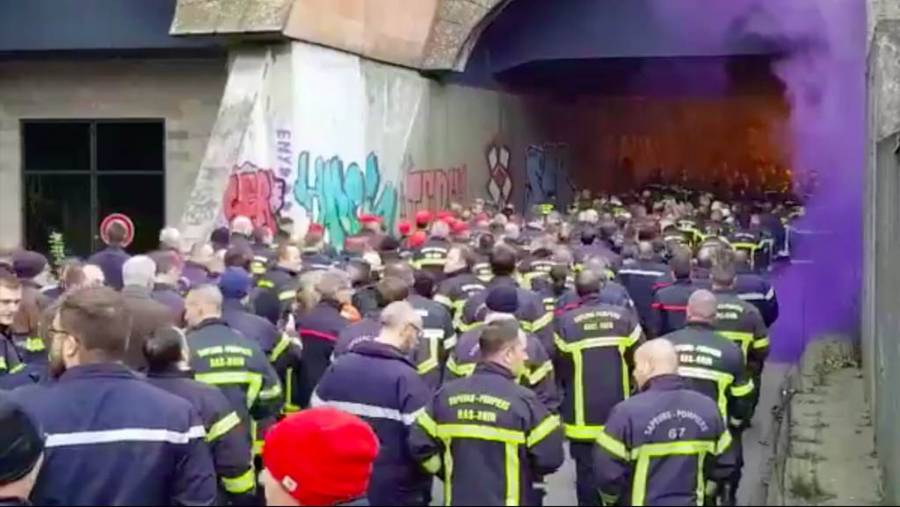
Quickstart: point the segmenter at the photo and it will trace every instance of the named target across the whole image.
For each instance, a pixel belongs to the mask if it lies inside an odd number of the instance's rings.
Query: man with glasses
[[[200,417],[189,402],[152,386],[124,365],[131,319],[121,295],[109,288],[87,288],[73,292],[61,302],[50,327],[50,371],[57,381],[53,384],[29,386],[12,392],[11,396],[41,425],[46,434],[45,461],[30,499],[39,505],[213,505],[217,498],[216,475]]]
[[[379,438],[381,449],[376,459],[368,492],[369,499],[373,505],[428,505],[431,479],[409,455],[406,444],[410,429],[418,412],[430,400],[430,391],[409,358],[423,332],[422,318],[408,302],[399,301],[390,304],[380,314],[381,329],[375,340],[359,342],[347,353],[339,357],[324,374],[311,399],[311,407],[330,406],[358,416],[370,424]]]

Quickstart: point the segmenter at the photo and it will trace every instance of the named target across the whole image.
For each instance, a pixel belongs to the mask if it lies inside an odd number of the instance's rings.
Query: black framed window
[[[99,236],[99,222],[110,213],[125,213],[135,222],[135,238],[130,250],[139,253],[156,248],[159,231],[164,224],[165,200],[165,129],[163,120],[129,120],[23,120],[21,124],[26,247],[48,254],[50,233],[62,232],[69,255],[86,256],[103,246]]]

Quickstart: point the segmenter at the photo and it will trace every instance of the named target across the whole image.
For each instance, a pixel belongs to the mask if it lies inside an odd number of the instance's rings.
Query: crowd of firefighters
[[[753,418],[769,344],[768,329],[778,317],[778,300],[767,278],[787,245],[786,226],[803,208],[781,197],[731,203],[681,188],[655,186],[626,196],[596,197],[585,191],[566,210],[548,202],[523,211],[478,201],[439,212],[421,211],[387,232],[378,216],[360,216],[361,229],[337,249],[314,222],[299,236],[290,220],[274,233],[241,216],[187,249],[175,228],[161,231],[159,251],[131,257],[123,247],[126,231],[115,223],[106,232],[107,247],[85,260],[70,259],[55,268],[55,283],[48,283],[48,260],[34,251],[7,252],[0,265],[0,504],[79,505],[288,505],[428,505],[436,476],[442,482],[445,505],[540,505],[546,493],[543,479],[564,464],[564,442],[575,464],[578,505],[734,504],[742,467],[741,437]]]

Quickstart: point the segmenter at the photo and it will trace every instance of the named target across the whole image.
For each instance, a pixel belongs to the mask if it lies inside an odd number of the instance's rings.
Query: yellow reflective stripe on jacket
[[[279,293],[278,296],[279,301],[287,301],[291,300],[295,298],[297,294],[297,290],[286,290]]]
[[[756,243],[740,242],[736,242],[731,244],[732,248],[738,250],[749,250],[752,254],[762,247]]]
[[[471,376],[474,372],[476,368],[476,364],[460,364],[456,362],[455,357],[452,355],[448,358],[446,366],[449,372],[458,377],[463,378]]]
[[[521,445],[526,443],[525,433],[519,431],[493,427],[489,426],[469,424],[437,424],[437,436],[442,439],[453,438],[462,438],[491,441]]]
[[[261,288],[270,289],[275,287],[275,283],[271,281],[266,279],[260,279],[257,283],[257,287]]]
[[[420,376],[424,376],[439,367],[439,341],[443,334],[443,332],[439,330],[430,335],[429,330],[426,329],[424,339],[428,340],[429,353],[429,357],[417,365],[417,371]]]
[[[282,389],[280,383],[281,382],[277,382],[268,389],[259,392],[259,398],[266,401],[274,399],[282,395]]]
[[[9,371],[10,374],[15,374],[25,369],[25,364],[19,364],[16,366],[12,367]]]
[[[547,312],[540,318],[530,323],[530,331],[533,333],[537,333],[545,327],[552,324],[554,316],[553,312]]]
[[[233,411],[215,423],[208,429],[206,437],[206,442],[210,443],[217,440],[239,425],[240,425],[241,421],[237,413]]]
[[[752,379],[747,379],[746,383],[742,385],[731,385],[731,394],[735,397],[742,397],[747,396],[752,393],[755,387],[754,383]]]
[[[293,367],[286,368],[285,377],[285,400],[283,412],[286,414],[294,413],[300,411],[300,407],[292,403],[293,397],[293,384],[294,380],[293,371],[294,373]]]
[[[571,343],[566,342],[558,333],[554,334],[554,342],[560,351],[571,355],[573,366],[574,424],[567,425],[567,437],[572,438],[580,438],[572,435],[590,433],[579,429],[587,427],[585,420],[584,379],[584,364],[583,351],[598,348],[617,347],[621,363],[623,399],[627,399],[630,395],[631,387],[630,375],[625,357],[627,349],[633,345],[640,336],[641,330],[639,325],[635,329],[629,337],[612,337],[590,338]],[[594,439],[593,435],[586,438]],[[575,428],[569,431],[569,427]]]
[[[43,339],[39,337],[30,337],[25,340],[24,345],[26,351],[34,353],[45,351],[46,347]]]
[[[597,439],[599,435],[603,430],[605,426],[601,425],[586,425],[564,424],[564,431],[567,438],[572,440],[589,441],[593,441]]]
[[[684,377],[715,382],[717,386],[718,395],[717,404],[723,418],[728,418],[728,401],[727,392],[734,382],[734,377],[726,373],[699,367],[679,367],[678,374]]]
[[[596,437],[597,444],[603,449],[613,456],[626,462],[630,460],[630,455],[624,443],[605,432],[606,431],[602,429]]]
[[[506,484],[506,491],[505,506],[520,506],[519,478],[520,466],[518,449],[518,445],[513,443],[507,442],[505,446]]]
[[[745,360],[746,360],[750,346],[753,341],[754,337],[752,333],[735,331],[720,331],[718,333],[735,343],[741,348]]]
[[[733,442],[732,436],[729,430],[725,429],[716,444],[715,449],[715,454],[720,455],[724,454],[732,444]]]
[[[560,419],[558,415],[551,415],[547,417],[529,433],[526,439],[526,447],[533,447],[539,443],[545,438],[560,427]]]
[[[241,385],[247,385],[246,401],[248,408],[252,407],[260,393],[263,381],[261,374],[253,372],[245,371],[243,372],[221,372],[203,373],[195,374],[194,378],[198,381],[207,384],[216,386]]]
[[[651,444],[644,445],[632,451],[632,458],[637,460],[633,482],[631,503],[635,506],[641,506],[645,505],[650,462],[654,458],[673,456],[697,456],[699,464],[703,462],[705,455],[714,452],[715,444],[709,442],[693,441],[683,441],[678,442]],[[698,468],[698,482],[702,487],[703,468]],[[701,494],[697,501],[704,500]]]
[[[456,327],[463,333],[471,331],[479,328],[483,326],[483,322],[478,322],[466,323],[460,320]]]
[[[282,333],[279,341],[276,345],[271,352],[269,356],[269,360],[271,363],[275,363],[291,344],[291,339],[286,333]]]
[[[433,438],[438,438],[437,424],[423,407],[416,415],[416,422],[423,430],[427,434]]]
[[[4,357],[0,357],[0,370],[7,370],[8,368],[7,362],[5,358]]]
[[[443,305],[449,309],[454,309],[455,307],[454,303],[448,296],[441,294],[436,294],[433,298],[433,300]]]
[[[552,361],[548,360],[540,366],[536,368],[526,375],[530,386],[533,386],[539,383],[550,374],[553,372],[553,366]]]
[[[423,469],[432,475],[436,474],[440,471],[441,461],[439,455],[435,455],[430,458],[424,462],[422,464]]]
[[[224,488],[228,493],[235,494],[242,494],[253,490],[256,485],[255,473],[252,467],[240,476],[232,478],[223,477],[221,481]]]
[[[753,340],[752,349],[756,350],[768,348],[770,345],[770,341],[769,336],[767,336],[754,341]]]

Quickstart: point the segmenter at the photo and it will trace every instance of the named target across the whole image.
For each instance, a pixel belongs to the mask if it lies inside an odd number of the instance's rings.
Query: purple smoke
[[[797,359],[809,340],[827,333],[842,333],[854,337],[858,334],[862,262],[862,204],[865,155],[865,102],[866,8],[863,0],[654,0],[655,12],[671,30],[683,30],[685,18],[703,19],[703,24],[689,23],[697,43],[722,48],[732,38],[757,37],[783,56],[774,66],[774,72],[785,84],[791,108],[790,138],[796,182],[817,180],[816,191],[808,203],[806,216],[795,225],[798,229],[817,233],[795,237],[792,254],[800,262],[781,272],[775,279],[783,312],[772,332],[773,358],[785,360]]]

